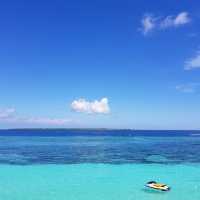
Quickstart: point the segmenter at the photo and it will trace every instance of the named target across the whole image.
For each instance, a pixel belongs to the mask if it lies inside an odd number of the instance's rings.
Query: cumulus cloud
[[[0,109],[0,119],[4,119],[8,118],[13,117],[15,113],[15,109],[13,108],[7,108],[5,109]]]
[[[200,51],[198,51],[196,55],[192,58],[188,60],[185,62],[185,65],[184,69],[186,70],[190,70],[200,68]]]
[[[108,99],[106,98],[102,98],[102,99],[98,101],[99,100],[91,101],[91,102],[84,99],[82,99],[74,100],[71,104],[72,111],[73,110],[77,112],[92,113],[90,114],[94,113],[101,114],[106,114],[110,112],[109,104],[108,103]]]
[[[177,90],[184,93],[193,93],[197,91],[197,89],[198,91],[200,87],[200,83],[186,83],[188,84],[184,84],[178,85],[176,86],[176,90]]]
[[[191,20],[188,12],[181,12],[175,16],[171,15],[169,15],[165,17],[153,17],[153,15],[144,15],[141,21],[141,29],[143,34],[145,35],[149,33],[150,32],[155,29],[159,30],[163,30],[172,27],[177,27],[182,26],[189,23]]]

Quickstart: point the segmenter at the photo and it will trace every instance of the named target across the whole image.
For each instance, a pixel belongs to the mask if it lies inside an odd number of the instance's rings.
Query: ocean
[[[200,200],[200,132],[196,131],[147,131],[125,130],[107,130],[103,129],[99,130],[50,130],[46,129],[30,130],[22,129],[24,130],[0,130],[0,199],[5,200],[126,200],[196,200]],[[162,192],[148,189],[144,187],[145,183],[152,180],[165,183],[171,186],[170,192]]]

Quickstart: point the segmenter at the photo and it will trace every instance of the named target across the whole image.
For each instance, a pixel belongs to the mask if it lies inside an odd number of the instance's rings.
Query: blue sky
[[[200,3],[196,1],[189,1],[185,0],[178,2],[172,0],[166,1],[133,1],[129,0],[119,1],[110,0],[92,1],[83,1],[79,0],[73,1],[60,0],[56,1],[5,1],[0,4],[0,75],[0,128],[39,127],[90,127],[151,129],[200,129],[200,122],[200,13]]]

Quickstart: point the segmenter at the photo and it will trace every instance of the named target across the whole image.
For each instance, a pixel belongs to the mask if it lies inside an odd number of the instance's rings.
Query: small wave
[[[190,136],[195,136],[200,137],[200,133],[194,133],[190,134]]]
[[[170,160],[163,156],[159,155],[152,155],[148,156],[145,160],[150,162],[159,163],[165,163],[170,161]]]

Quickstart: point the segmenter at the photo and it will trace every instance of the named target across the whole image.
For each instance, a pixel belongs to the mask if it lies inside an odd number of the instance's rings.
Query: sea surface
[[[46,129],[30,130],[23,129],[21,130],[0,130],[0,199],[5,200],[200,200],[200,131],[147,131],[125,130],[64,130],[50,130]],[[152,180],[162,182],[170,185],[172,189],[168,192],[163,192],[151,190],[144,187],[145,183]]]

